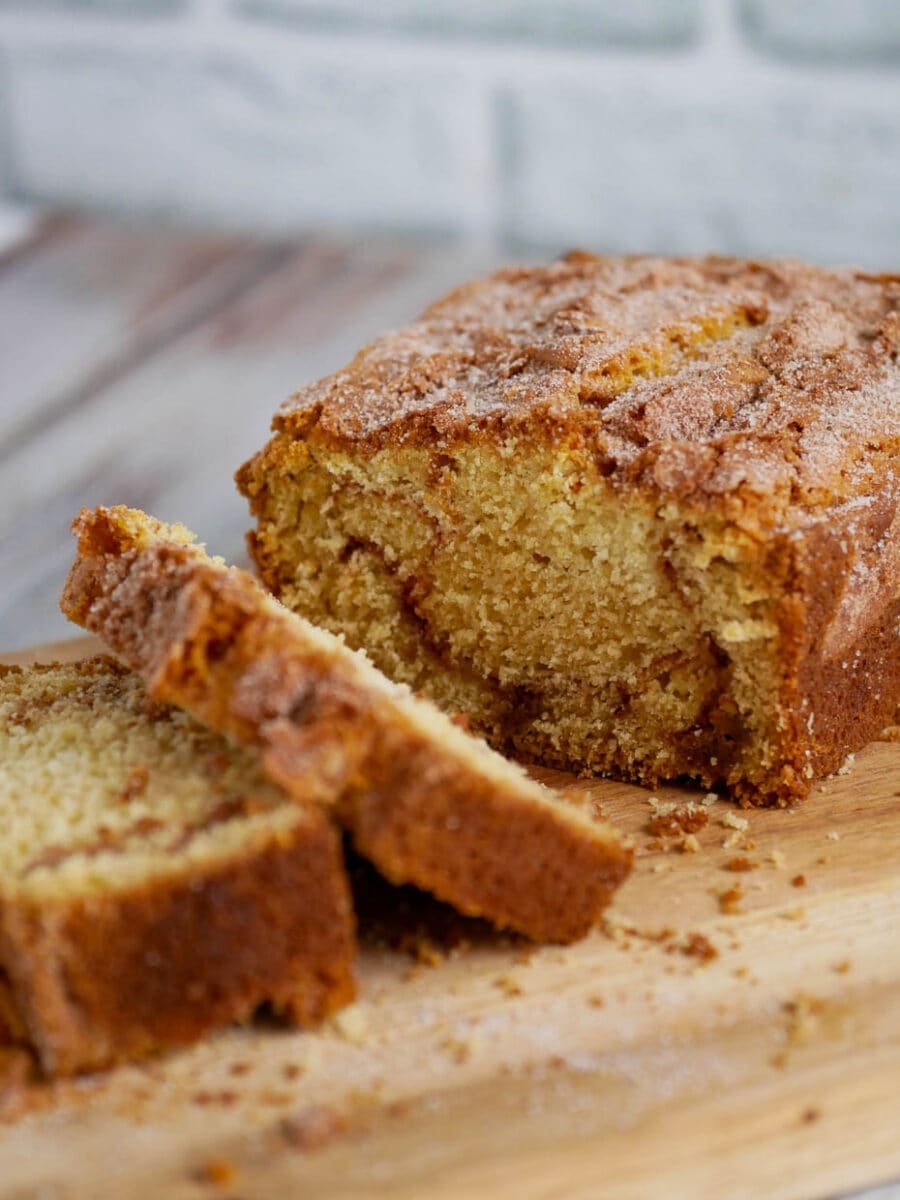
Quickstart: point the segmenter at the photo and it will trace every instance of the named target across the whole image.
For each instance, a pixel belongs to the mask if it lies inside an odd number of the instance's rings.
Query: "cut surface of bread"
[[[259,523],[249,542],[263,581],[287,606],[363,648],[384,672],[462,713],[496,746],[552,766],[610,773],[649,784],[685,776],[754,804],[791,802],[889,722],[900,700],[900,277],[723,259],[597,258],[579,253],[547,267],[506,270],[458,289],[410,325],[365,347],[346,368],[301,391],[276,414],[273,439],[237,476]]]
[[[79,548],[61,601],[65,613],[98,635],[146,679],[151,694],[184,707],[213,728],[260,748],[265,771],[298,799],[323,804],[348,829],[358,851],[394,883],[415,883],[470,915],[482,916],[538,939],[569,941],[586,933],[629,870],[632,855],[612,830],[537,783],[406,689],[393,684],[338,639],[289,612],[246,573],[207,556],[183,527],[166,526],[133,509],[84,510],[74,523]]]
[[[353,998],[354,922],[339,837],[321,811],[298,804],[262,774],[258,753],[226,741],[181,710],[151,700],[140,678],[102,655],[76,664],[0,668],[0,674],[0,1041],[30,1045],[48,1075],[98,1068],[193,1040],[218,1025],[247,1018],[264,1002],[298,1023],[311,1023]]]

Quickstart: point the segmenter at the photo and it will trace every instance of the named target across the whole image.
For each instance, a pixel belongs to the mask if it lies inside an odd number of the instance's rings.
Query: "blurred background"
[[[174,221],[283,234],[326,228],[439,232],[551,248],[577,241],[602,249],[783,253],[880,265],[897,260],[900,221],[900,3],[887,0],[0,0],[1,95],[0,187],[10,196]]]
[[[900,265],[900,3],[893,0],[166,0],[0,0],[0,416],[0,648],[65,633],[54,602],[70,552],[67,524],[81,503],[125,501],[189,523],[219,552],[240,559],[248,516],[230,481],[235,467],[263,443],[275,405],[300,385],[339,366],[368,338],[409,318],[453,284],[505,261],[541,258],[576,244],[600,251],[720,252],[796,256],[896,270]]]

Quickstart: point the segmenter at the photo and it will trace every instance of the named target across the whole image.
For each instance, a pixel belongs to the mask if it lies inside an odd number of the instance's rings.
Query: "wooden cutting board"
[[[446,951],[447,914],[405,896],[403,918],[431,931],[417,955],[368,940],[359,965],[361,1001],[322,1032],[295,1033],[264,1025],[227,1031],[196,1048],[141,1067],[8,1096],[0,1137],[0,1196],[169,1198],[310,1196],[319,1198],[562,1197],[826,1197],[900,1175],[900,744],[879,741],[796,810],[742,813],[721,801],[711,805],[693,853],[672,837],[654,849],[647,791],[601,780],[577,785],[636,840],[636,868],[610,911],[608,927],[572,948],[527,948],[471,925],[463,930],[469,942]],[[84,639],[8,657],[23,661],[82,655],[96,644]],[[660,788],[659,799],[685,801],[691,794]],[[749,872],[726,869],[735,857],[754,864]]]

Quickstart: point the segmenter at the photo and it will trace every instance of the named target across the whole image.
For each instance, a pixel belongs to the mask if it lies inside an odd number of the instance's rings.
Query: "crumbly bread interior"
[[[711,784],[729,776],[761,779],[772,766],[776,715],[769,700],[776,688],[778,627],[773,612],[777,582],[763,567],[753,539],[736,537],[720,520],[683,514],[674,503],[661,512],[644,496],[624,497],[601,479],[575,488],[580,468],[563,453],[530,454],[484,445],[461,447],[444,455],[443,469],[453,489],[442,488],[429,453],[415,448],[379,453],[359,468],[342,455],[315,447],[281,476],[274,472],[267,481],[268,506],[255,539],[257,557],[285,604],[364,648],[386,674],[432,694],[443,706],[464,712],[497,743],[549,763],[599,770],[625,770],[651,781],[682,771],[688,758],[699,778]]]
[[[79,663],[21,669],[0,666],[0,822],[0,895],[32,898],[101,895],[228,857],[281,829],[290,830],[305,819],[304,811],[262,775],[257,755],[208,730],[183,711],[150,700],[140,679],[106,656]]]

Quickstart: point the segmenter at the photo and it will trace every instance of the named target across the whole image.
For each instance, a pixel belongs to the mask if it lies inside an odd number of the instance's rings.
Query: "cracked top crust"
[[[648,484],[655,492],[704,499],[727,497],[756,505],[763,496],[771,520],[872,494],[896,475],[900,441],[900,276],[818,268],[791,261],[759,262],[724,259],[601,258],[575,252],[549,266],[506,270],[463,286],[430,307],[417,321],[368,345],[345,369],[303,389],[284,405],[273,422],[281,446],[295,438],[357,453],[414,444],[444,451],[464,441],[547,440],[582,451],[613,482]]]

